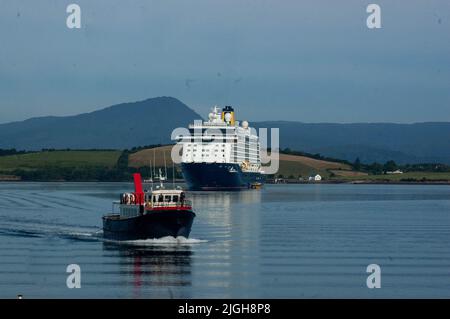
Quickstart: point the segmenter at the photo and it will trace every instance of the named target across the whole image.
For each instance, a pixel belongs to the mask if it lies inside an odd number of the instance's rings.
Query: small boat
[[[250,186],[251,189],[261,189],[262,187],[262,183],[256,182],[257,183],[252,183]]]
[[[163,178],[161,178],[161,184],[155,190],[143,191],[141,176],[140,174],[133,174],[135,190],[134,193],[128,193],[122,194],[119,202],[113,202],[113,213],[109,214],[103,216],[103,233],[105,238],[117,240],[135,240],[161,238],[169,236],[176,237],[181,236],[188,238],[190,233],[195,214],[192,210],[192,202],[186,199],[186,194],[181,188],[170,189],[166,189],[162,182]],[[114,213],[115,207],[119,208],[119,213]]]

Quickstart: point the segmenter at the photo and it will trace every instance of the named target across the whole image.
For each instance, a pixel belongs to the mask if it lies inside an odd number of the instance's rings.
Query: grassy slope
[[[301,176],[306,177],[312,175],[310,174],[318,173],[324,176],[329,176],[329,170],[347,170],[352,169],[347,165],[339,163],[318,160],[302,156],[280,154],[280,166],[279,173],[277,173],[287,177],[291,175],[296,177]],[[129,157],[129,166],[134,167],[138,167],[149,166],[149,161],[154,162],[153,157],[153,153],[155,150],[155,158],[156,166],[164,166],[164,152],[166,157],[167,166],[171,168],[172,162],[170,157],[172,146],[164,146],[151,149],[145,149],[132,154]]]
[[[151,161],[153,166],[160,167],[164,167],[164,153],[165,155],[167,167],[172,167],[171,153],[172,147],[170,144],[169,146],[163,146],[150,149],[145,149],[132,154],[130,154],[128,161],[129,166],[136,168],[140,167],[149,166]],[[153,163],[156,162],[156,165]]]
[[[280,166],[278,174],[281,174],[286,177],[292,176],[296,177],[296,178],[300,176],[305,178],[314,174],[319,174],[327,178],[330,174],[329,170],[348,170],[352,169],[348,165],[339,163],[320,160],[309,158],[304,156],[300,156],[284,154],[280,154]]]
[[[41,152],[25,154],[5,156],[0,157],[0,171],[11,171],[15,169],[36,169],[48,167],[84,167],[91,166],[100,167],[100,166],[113,167],[116,163],[122,151],[52,151],[50,152]]]
[[[316,173],[320,174],[326,178],[330,178],[331,171],[335,176],[330,179],[349,180],[384,180],[397,181],[410,179],[421,180],[425,178],[428,180],[450,180],[450,173],[411,172],[397,175],[368,175],[368,173],[351,171],[351,167],[345,164],[334,162],[319,160],[308,157],[284,154],[280,154],[280,166],[278,174],[288,177],[291,175],[297,178],[298,176],[307,177]],[[153,161],[153,149],[146,149],[130,155],[129,160],[129,166],[134,167],[149,166],[149,160]],[[166,156],[167,166],[171,167],[172,163],[170,157],[172,146],[156,147],[155,152],[156,166],[164,166],[163,153],[165,152]]]

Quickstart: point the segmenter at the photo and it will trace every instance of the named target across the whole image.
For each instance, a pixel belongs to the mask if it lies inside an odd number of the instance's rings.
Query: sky
[[[291,120],[305,122],[389,122],[406,123],[430,121],[450,121],[450,0],[371,1],[349,0],[338,1],[260,0],[134,0],[130,1],[108,0],[42,0],[38,1],[0,0],[0,123],[23,120],[31,117],[51,115],[71,115],[88,112],[118,103],[136,101],[159,96],[174,96],[205,117],[213,105],[233,105],[238,113],[238,118],[251,121],[272,120]],[[68,29],[66,8],[72,2],[81,7],[81,29]],[[368,29],[366,8],[372,2],[381,7],[381,29]]]

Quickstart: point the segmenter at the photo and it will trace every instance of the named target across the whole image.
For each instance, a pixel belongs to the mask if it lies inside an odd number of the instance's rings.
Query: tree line
[[[0,149],[0,156],[5,156],[14,155],[30,153],[28,151],[20,150],[21,151],[14,149],[16,148],[11,148],[13,149]]]
[[[42,168],[32,169],[16,169],[7,173],[17,176],[20,176],[22,180],[27,181],[103,181],[107,182],[122,181],[130,181],[133,173],[140,173],[144,178],[148,178],[161,168],[164,175],[166,171],[164,167],[155,167],[151,170],[148,166],[137,168],[129,167],[128,159],[130,154],[149,148],[153,148],[163,146],[158,144],[138,147],[135,147],[130,150],[126,149],[122,151],[114,167],[100,166],[64,167],[47,166]],[[170,180],[173,178],[178,179],[182,178],[182,172],[178,169],[172,170],[172,168],[167,168],[167,179]],[[30,153],[26,151],[18,151],[14,149],[8,150],[0,150],[0,155],[16,155]],[[53,151],[69,151],[72,149],[43,149],[42,151],[52,152]],[[88,151],[97,151],[95,148]]]
[[[450,172],[450,165],[437,163],[431,163],[409,164],[397,164],[395,161],[391,160],[388,161],[383,164],[375,162],[370,164],[362,164],[358,157],[352,165],[353,170],[367,172],[374,175],[380,175],[399,170],[403,172]]]
[[[55,167],[49,166],[44,168],[32,169],[17,169],[6,173],[20,176],[22,180],[31,181],[57,181],[55,180],[68,181],[130,181],[132,173],[140,173],[145,179],[154,174],[148,166],[137,168],[129,167],[128,159],[130,154],[137,152],[144,149],[149,149],[162,146],[161,144],[141,146],[123,150],[118,159],[115,167],[97,166],[75,167]],[[358,171],[366,172],[373,175],[379,175],[398,170],[405,172],[450,172],[450,165],[433,163],[411,164],[406,164],[400,165],[392,160],[385,162],[384,164],[375,162],[370,164],[362,163],[358,157],[353,163],[347,161],[305,152],[297,151],[286,148],[279,152],[286,154],[304,156],[320,160],[342,163],[351,166],[353,170]],[[37,152],[12,149],[0,149],[0,156],[16,155]],[[182,172],[177,168],[173,175],[172,168],[167,168],[167,176],[169,180],[173,178],[178,179],[182,178]],[[52,152],[53,151],[69,151],[72,149],[43,149],[42,151]],[[85,151],[106,151],[103,149],[91,149]],[[157,172],[159,168],[165,171],[163,167],[157,167],[152,169]]]
[[[93,151],[117,151],[114,149],[98,149],[94,148],[90,149],[72,149],[68,148],[64,149],[44,148],[40,150],[32,150],[34,151],[28,150],[18,150],[14,148],[10,148],[12,149],[0,149],[0,156],[20,155],[25,154],[35,153],[44,152],[68,151],[84,151],[88,152]]]

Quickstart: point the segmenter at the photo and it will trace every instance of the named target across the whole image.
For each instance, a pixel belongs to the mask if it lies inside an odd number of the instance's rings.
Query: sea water
[[[100,216],[111,211],[112,201],[118,200],[119,194],[133,189],[130,183],[0,183],[0,298],[14,298],[20,294],[27,298],[47,297],[55,298],[337,298],[450,297],[450,186],[416,185],[356,185],[344,184],[266,185],[263,189],[238,192],[190,192],[196,214],[190,238],[168,238],[121,242],[103,240]],[[381,288],[369,289],[366,284],[369,264],[380,265]],[[78,264],[80,271],[80,288],[68,288],[67,279],[71,274],[65,271],[70,264]]]

